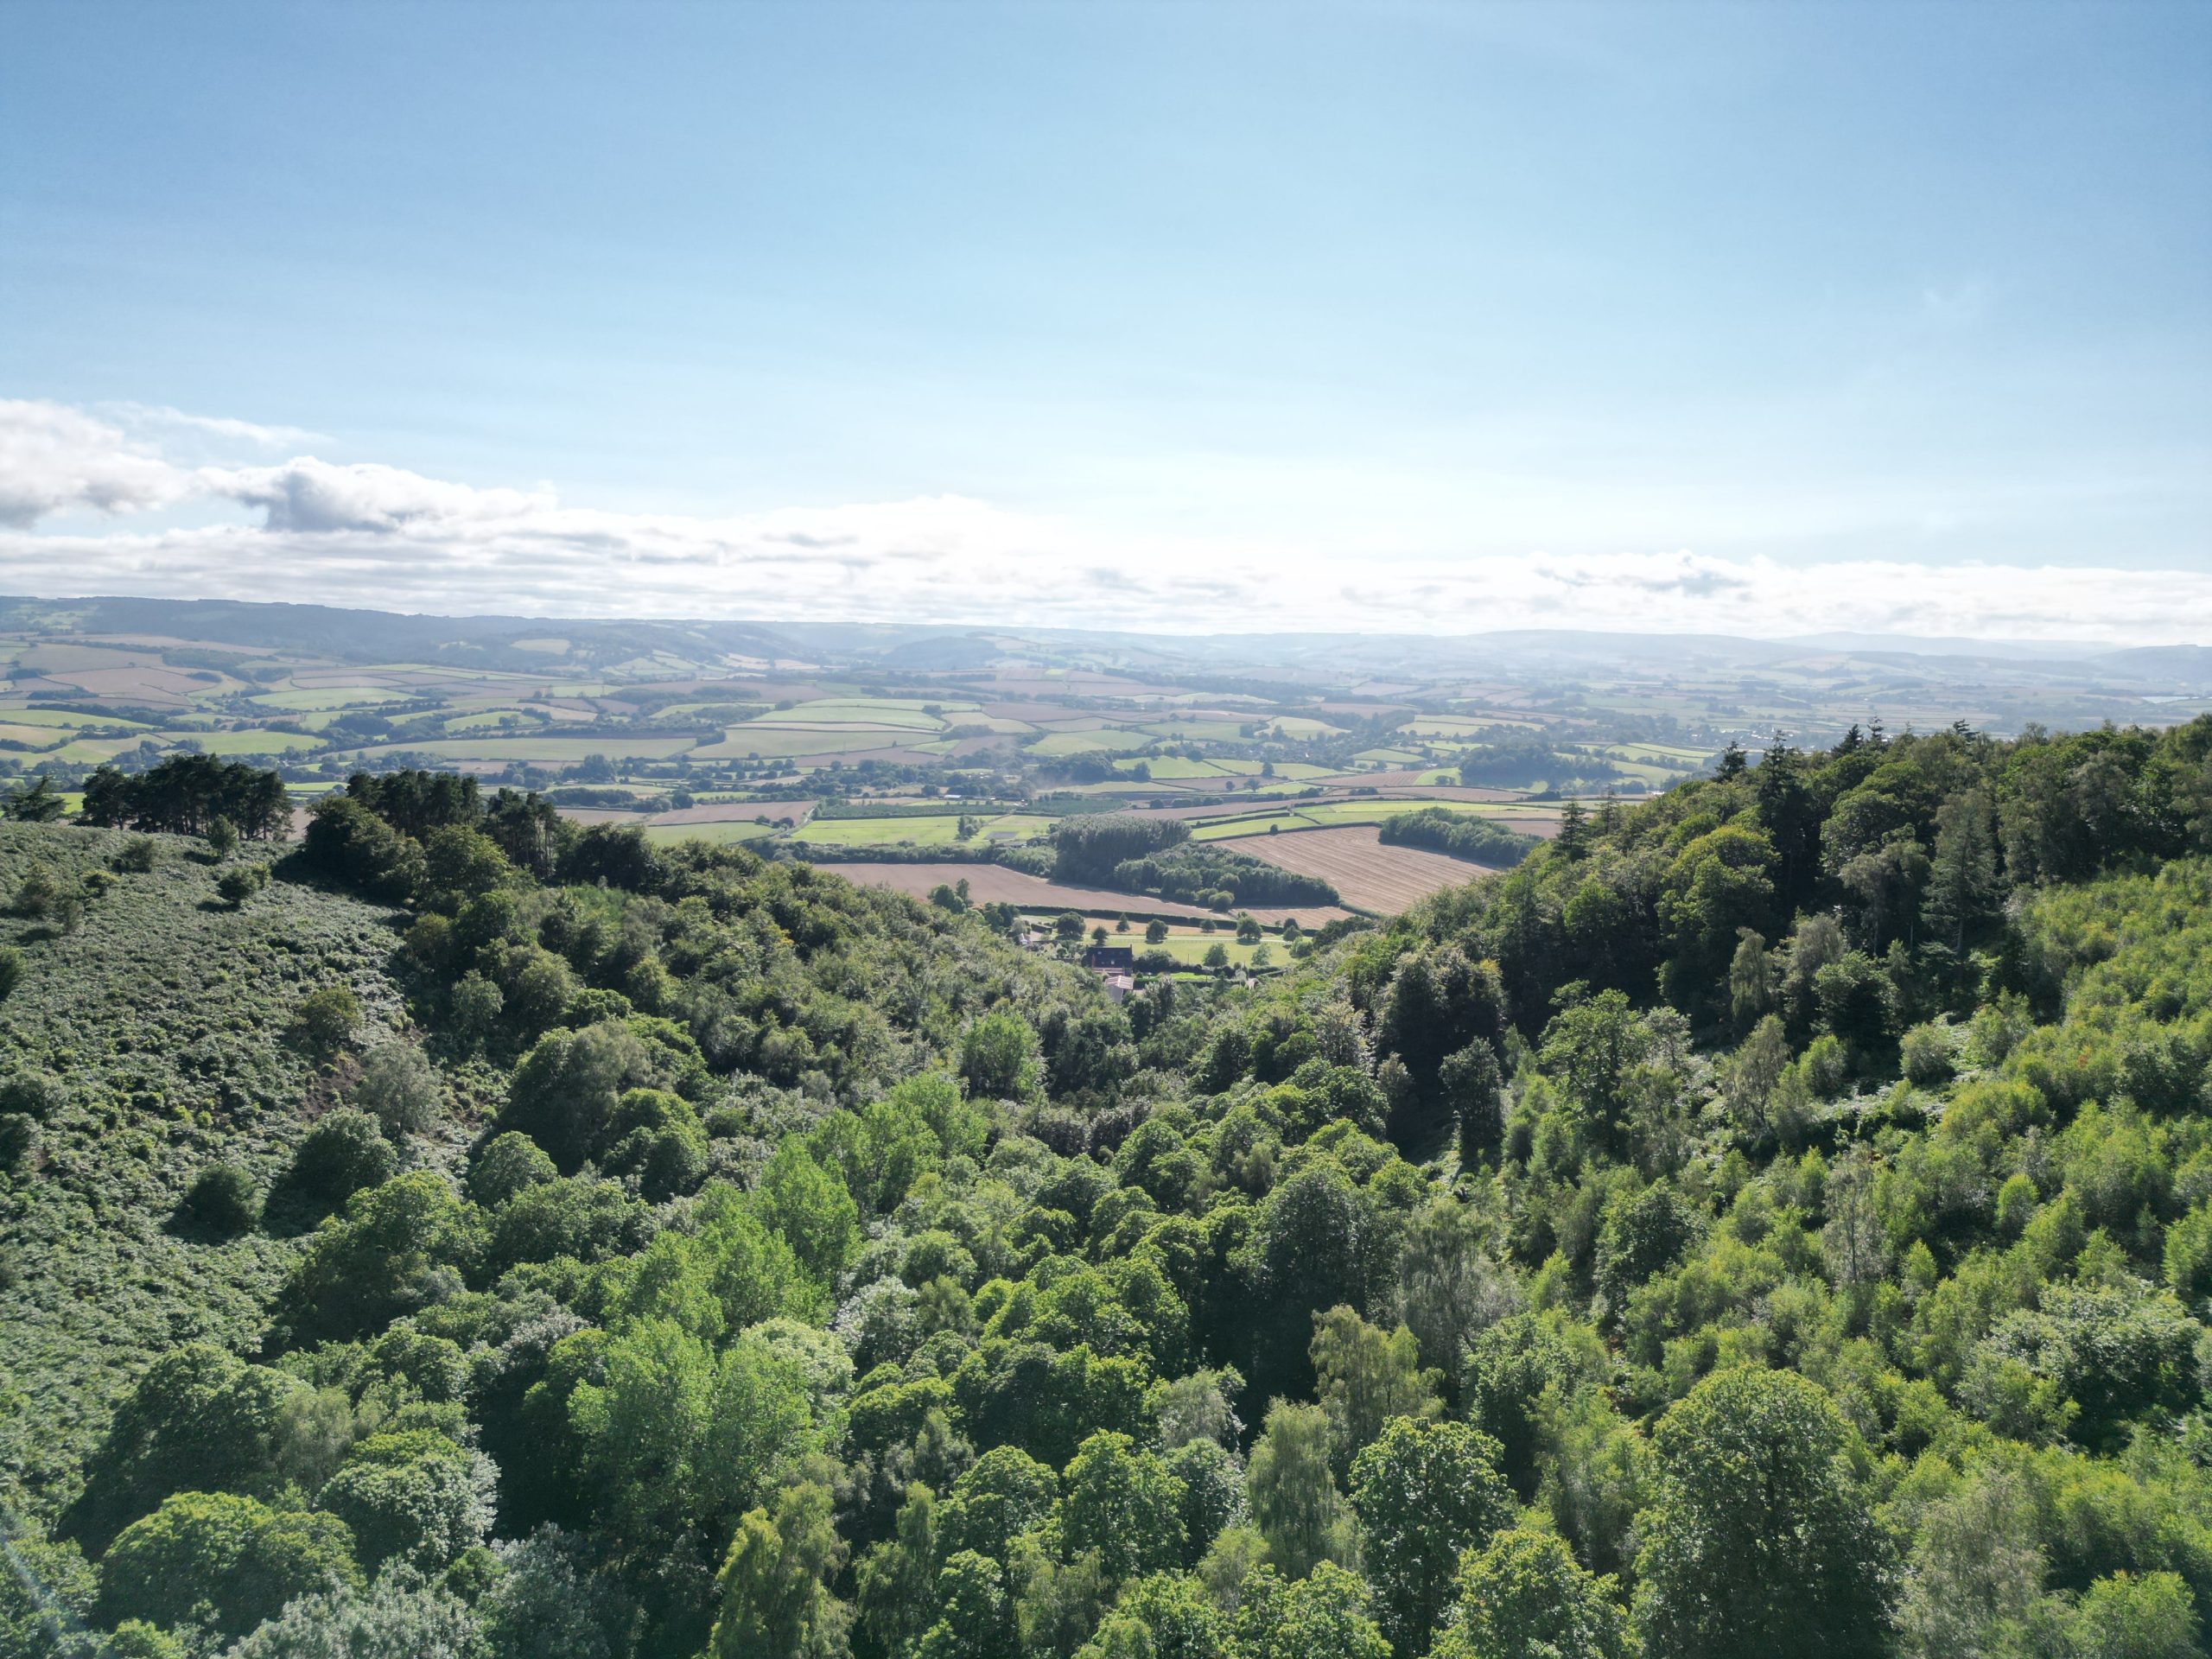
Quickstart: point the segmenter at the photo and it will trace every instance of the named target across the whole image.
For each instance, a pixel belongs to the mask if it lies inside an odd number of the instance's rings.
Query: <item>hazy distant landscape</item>
[[[1831,742],[1850,728],[1988,732],[2185,721],[2212,704],[2212,649],[2099,652],[1903,639],[1792,640],[1527,632],[1469,637],[1141,636],[1063,631],[461,619],[167,601],[0,601],[0,774],[73,791],[97,765],[139,770],[175,753],[202,753],[276,768],[302,806],[353,774],[433,766],[539,792],[579,822],[636,823],[659,845],[693,837],[857,868],[852,874],[925,895],[957,861],[1012,865],[998,888],[1038,912],[1062,899],[1097,916],[1107,899],[1048,890],[1050,830],[1058,817],[1103,810],[1161,816],[1198,843],[1307,877],[1304,886],[1247,882],[1272,925],[1304,906],[1390,913],[1469,874],[1457,861],[1381,830],[1422,807],[1481,820],[1522,838],[1554,834],[1563,800],[1637,799],[1711,769],[1726,747]],[[1134,891],[1127,912],[1193,898]]]

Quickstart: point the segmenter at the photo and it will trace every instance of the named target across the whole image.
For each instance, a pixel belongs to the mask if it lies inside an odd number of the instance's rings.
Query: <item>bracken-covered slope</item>
[[[152,871],[116,872],[116,857],[133,837],[114,831],[0,823],[0,899],[13,895],[38,867],[73,887],[97,871],[112,877],[69,931],[48,918],[0,915],[0,938],[23,952],[22,982],[0,1006],[0,1077],[53,1077],[59,1097],[41,1105],[33,1172],[18,1173],[0,1210],[0,1359],[14,1389],[0,1427],[0,1464],[16,1503],[45,1510],[71,1493],[79,1461],[121,1393],[153,1356],[193,1338],[248,1347],[257,1339],[267,1301],[297,1254],[297,1239],[259,1232],[209,1243],[175,1213],[194,1174],[215,1160],[241,1166],[265,1185],[279,1175],[310,1117],[330,1101],[317,1056],[291,1027],[299,999],[319,987],[345,985],[359,1001],[367,1040],[407,1027],[404,993],[391,974],[395,912],[346,894],[281,881],[238,910],[217,897],[217,873],[197,839],[157,836]]]

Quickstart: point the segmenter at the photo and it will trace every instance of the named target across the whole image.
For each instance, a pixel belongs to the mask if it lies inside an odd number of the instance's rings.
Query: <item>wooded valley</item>
[[[1643,803],[1580,810],[1512,869],[1444,892],[1395,920],[1332,923],[1291,971],[1252,985],[1163,981],[1128,999],[962,915],[784,858],[561,819],[536,798],[443,774],[394,771],[323,799],[299,842],[241,767],[193,818],[160,768],[86,806],[105,822],[0,824],[0,1478],[11,1572],[0,1577],[0,1653],[47,1656],[656,1659],[1713,1659],[1732,1656],[2170,1656],[2200,1651],[2212,1589],[2212,715],[2180,727],[1993,740],[1963,728],[1742,755]]]

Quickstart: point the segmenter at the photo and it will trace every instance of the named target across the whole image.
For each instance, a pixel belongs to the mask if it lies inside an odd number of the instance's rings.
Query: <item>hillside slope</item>
[[[90,1439],[148,1360],[182,1341],[202,1338],[248,1350],[257,1341],[267,1300],[298,1253],[297,1238],[256,1231],[220,1243],[200,1238],[175,1213],[194,1175],[219,1160],[273,1182],[331,1089],[316,1055],[289,1029],[300,999],[321,986],[345,985],[359,1002],[366,1041],[407,1027],[404,993],[391,974],[394,912],[349,896],[279,880],[236,911],[216,896],[217,873],[196,837],[156,836],[155,868],[139,874],[113,869],[130,836],[120,832],[0,823],[0,897],[13,895],[40,866],[68,887],[100,871],[113,878],[71,931],[45,919],[0,914],[0,940],[22,950],[23,981],[0,1007],[0,1078],[49,1075],[61,1085],[40,1128],[34,1166],[8,1183],[0,1225],[0,1357],[16,1393],[0,1423],[0,1471],[13,1503],[48,1512],[68,1498]]]

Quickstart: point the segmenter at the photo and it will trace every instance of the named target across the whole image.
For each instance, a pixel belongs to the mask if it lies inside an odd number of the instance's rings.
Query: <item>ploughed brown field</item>
[[[1382,844],[1376,826],[1354,825],[1242,838],[1223,844],[1298,874],[1319,877],[1330,882],[1350,906],[1386,914],[1399,912],[1431,893],[1496,873],[1494,869],[1423,849]]]
[[[963,878],[969,881],[972,903],[1007,902],[1033,911],[1077,910],[1084,912],[1196,919],[1222,913],[1160,899],[1061,883],[995,864],[959,862],[837,861],[818,867],[858,884],[882,886],[924,899],[938,884],[956,886]],[[1308,931],[1346,916],[1346,910],[1335,906],[1255,906],[1250,913],[1269,926],[1292,918]],[[1464,871],[1475,868],[1461,864],[1455,867]]]

